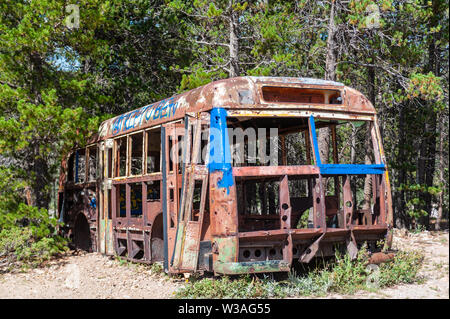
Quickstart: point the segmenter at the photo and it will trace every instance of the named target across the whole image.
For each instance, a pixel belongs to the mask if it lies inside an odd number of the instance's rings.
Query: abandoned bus
[[[359,92],[340,83],[306,78],[264,77],[238,77],[218,81],[115,117],[102,123],[97,134],[82,148],[75,149],[63,160],[59,188],[59,219],[64,222],[64,232],[77,247],[146,263],[162,262],[167,273],[212,272],[216,274],[232,274],[288,271],[294,262],[307,263],[317,256],[332,256],[338,251],[347,252],[354,257],[361,245],[366,244],[370,253],[379,250],[381,242],[391,245],[392,207],[389,181],[376,112],[369,100]]]

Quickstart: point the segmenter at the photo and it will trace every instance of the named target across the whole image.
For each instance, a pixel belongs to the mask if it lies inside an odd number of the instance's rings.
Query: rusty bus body
[[[211,272],[218,274],[231,274],[288,271],[294,261],[308,263],[313,257],[334,255],[337,248],[354,256],[362,243],[367,242],[371,251],[376,251],[380,240],[391,241],[392,211],[390,188],[376,112],[370,101],[359,92],[340,83],[306,78],[258,77],[239,77],[214,82],[190,91],[118,116],[102,123],[97,134],[84,148],[73,151],[64,162],[59,187],[59,212],[66,233],[78,247],[145,263],[162,262],[168,273]],[[226,158],[230,147],[227,129],[234,128],[277,127],[279,135],[278,143],[281,162],[274,165],[235,165]],[[367,127],[373,150],[374,164],[339,164],[337,148],[336,125],[357,120]],[[214,126],[225,138],[218,144],[226,154],[217,162],[210,164],[209,159],[197,160],[205,143],[200,138]],[[355,201],[354,187],[350,184],[352,176],[371,178],[371,205],[362,210]],[[287,134],[303,134],[304,160],[293,163],[286,160],[290,155],[285,142]],[[320,158],[316,129],[326,127],[331,134],[332,164]],[[310,216],[307,227],[297,227],[304,214]],[[297,183],[301,192],[292,191],[291,183]],[[256,204],[253,196],[260,196]]]

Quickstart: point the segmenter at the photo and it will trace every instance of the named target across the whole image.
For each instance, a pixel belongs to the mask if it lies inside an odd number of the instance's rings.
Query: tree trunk
[[[417,184],[425,185],[426,171],[426,166],[428,161],[427,158],[429,155],[428,151],[429,127],[429,123],[426,122],[429,120],[424,120],[426,121],[425,125],[423,129],[423,136],[420,143],[419,148],[419,153],[417,169]],[[420,209],[426,210],[426,204],[421,205],[426,201],[426,196],[425,192],[419,192],[418,196],[421,202],[418,207]],[[429,223],[429,210],[428,212],[428,216],[419,216],[418,223],[425,226]],[[425,110],[426,112],[430,110]]]
[[[405,190],[396,190],[396,206],[394,218],[394,222],[397,228],[402,228],[407,227],[407,219],[405,215],[405,205],[406,207],[405,198]],[[399,112],[399,119],[398,130],[399,134],[398,147],[398,158],[404,161],[405,157],[405,145],[406,141],[405,122],[405,105],[401,105]],[[397,187],[403,184],[406,184],[406,169],[404,165],[401,165],[398,169],[398,180]]]
[[[356,128],[354,124],[352,122],[351,127],[352,125],[351,146],[351,164],[355,164],[356,160]],[[354,211],[356,206],[356,208],[358,207],[357,198],[357,194],[355,176],[350,176],[350,185],[351,187],[353,204],[352,208]]]
[[[325,80],[336,81],[336,54],[335,31],[336,27],[334,17],[335,19],[335,3],[336,2],[332,1],[330,12],[328,25],[327,50],[326,56],[325,75]],[[329,145],[330,135],[329,128],[327,127],[325,128],[320,128],[318,131],[318,145],[321,161],[323,163],[328,163],[329,155]],[[324,177],[323,182],[323,188],[326,192],[328,183],[328,179]]]
[[[336,27],[334,17],[335,19],[335,3],[336,2],[332,1],[331,6],[328,25],[327,49],[325,71],[325,80],[336,81],[336,54],[335,31]],[[318,139],[318,143],[320,155],[323,163],[328,163],[329,151],[329,128],[323,128],[319,130]]]
[[[34,148],[35,149],[32,167],[33,176],[31,189],[32,193],[30,196],[34,201],[34,205],[39,208],[43,208],[48,209],[49,207],[51,196],[51,191],[50,187],[51,177],[49,174],[49,169],[47,161],[43,158],[39,157],[39,145],[35,145]]]
[[[239,17],[237,12],[233,11],[233,0],[230,0],[230,8],[231,12],[229,26],[230,24],[230,43],[229,47],[230,51],[230,77],[235,77],[240,75],[239,60],[238,54],[239,52],[239,43],[238,39],[239,29]]]
[[[365,178],[364,185],[364,200],[363,204],[362,209],[366,210],[370,209],[372,190],[372,176],[367,174]],[[368,87],[369,91],[368,93],[369,99],[375,108],[375,72],[374,67],[368,67]],[[372,160],[371,155],[373,152],[372,139],[369,125],[367,126],[365,138],[365,148],[366,152],[365,157],[365,164],[372,164]]]
[[[443,204],[445,187],[444,172],[445,168],[443,148],[444,138],[444,116],[440,116],[439,121],[439,129],[440,133],[439,146],[439,181],[441,189],[439,196],[438,209],[437,217],[435,226],[435,230],[440,230],[440,224],[442,219],[443,211]]]
[[[325,79],[327,80],[336,81],[336,51],[335,34],[336,30],[335,21],[335,1],[331,1],[331,6],[328,26],[327,47],[326,61],[325,72]]]
[[[432,112],[430,121],[431,123],[426,125],[426,127],[430,127],[426,130],[429,132],[427,140],[427,151],[425,171],[425,183],[428,187],[433,186],[433,182],[435,170],[436,154],[436,122],[437,118],[436,113],[433,109]],[[424,195],[425,205],[425,209],[428,213],[428,215],[422,217],[421,222],[428,230],[432,208],[432,196],[428,191]]]
[[[364,199],[362,207],[363,210],[368,210],[371,208],[372,188],[372,179],[371,175],[367,174],[366,174],[364,182]],[[372,151],[372,147],[371,138],[370,128],[368,127],[366,132],[365,141],[365,148],[366,152],[365,157],[365,164],[369,165],[372,164],[372,160],[370,155]]]

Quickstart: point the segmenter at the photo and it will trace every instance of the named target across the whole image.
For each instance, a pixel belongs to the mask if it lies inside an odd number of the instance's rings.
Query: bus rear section
[[[198,265],[217,274],[234,274],[288,271],[294,262],[308,263],[315,257],[335,256],[336,252],[347,253],[353,258],[364,243],[371,253],[381,250],[383,244],[388,240],[390,205],[389,182],[378,128],[375,116],[336,115],[292,110],[282,116],[271,110],[252,112],[248,110],[229,110],[214,107],[208,115],[210,126],[203,124],[203,131],[209,130],[209,142],[206,163],[196,166],[194,162],[184,164],[191,173],[183,172],[184,184],[181,194],[181,205],[186,205],[193,197],[193,186],[197,183],[199,190],[200,218],[193,222],[193,216],[182,215],[192,209],[189,204],[180,210],[177,229],[173,234],[174,248],[170,253],[167,267],[174,272],[184,272],[198,270]],[[194,150],[201,145],[195,141],[194,133],[189,133],[192,137],[187,147],[192,148],[192,159],[199,154]],[[201,193],[202,186],[206,185],[206,168],[209,172],[209,200],[206,207],[206,193]],[[197,241],[192,239],[198,237],[202,227],[207,234]],[[204,218],[205,207],[208,211],[207,223]],[[189,179],[189,174],[195,174],[195,181]]]

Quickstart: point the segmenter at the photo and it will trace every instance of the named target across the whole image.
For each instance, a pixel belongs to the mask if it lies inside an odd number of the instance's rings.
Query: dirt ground
[[[70,298],[93,299],[162,298],[172,298],[175,291],[183,286],[184,281],[171,279],[166,276],[152,272],[149,266],[138,265],[120,262],[97,253],[83,253],[74,255],[70,254],[49,263],[46,267],[28,270],[21,272],[0,274],[0,298]],[[425,232],[416,234],[400,231],[395,232],[393,248],[403,250],[417,249],[423,251],[425,255],[425,261],[420,273],[423,282],[418,284],[402,285],[380,290],[375,293],[361,292],[351,296],[337,295],[330,295],[326,298],[371,298],[412,299],[449,298],[449,232]]]
[[[165,276],[152,272],[149,266],[123,262],[110,258],[99,253],[86,253],[82,252],[75,255],[70,254],[50,263],[45,267],[32,269],[19,273],[8,273],[0,275],[0,298],[40,298],[51,299],[55,298],[94,299],[136,299],[140,298],[151,299],[164,299],[171,298],[176,290],[182,285],[181,281],[176,281]]]

